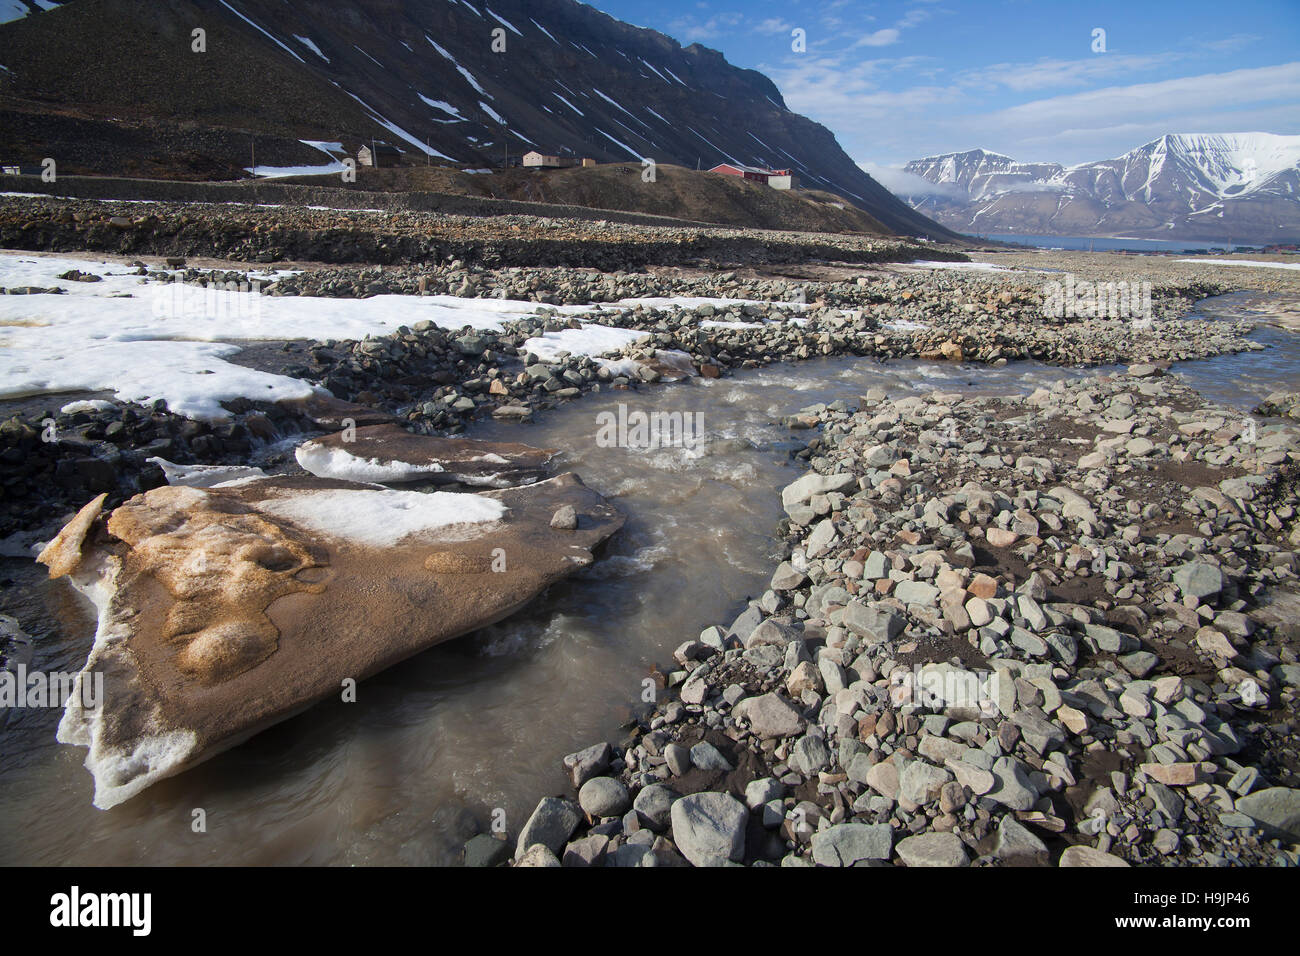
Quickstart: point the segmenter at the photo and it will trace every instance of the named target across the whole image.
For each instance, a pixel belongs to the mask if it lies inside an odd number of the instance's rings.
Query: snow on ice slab
[[[174,463],[160,457],[151,457],[145,460],[160,467],[169,485],[197,488],[205,488],[257,478],[268,477],[261,468],[249,466],[209,465],[187,465]]]
[[[442,473],[446,470],[440,463],[415,464],[404,461],[382,461],[377,458],[365,458],[336,447],[328,447],[312,442],[306,442],[295,449],[295,456],[300,466],[313,475],[363,482],[386,483],[414,481],[422,475]]]
[[[477,525],[498,521],[506,512],[506,507],[499,501],[472,494],[441,492],[426,493],[375,489],[341,489],[312,491],[264,502],[262,509],[316,533],[372,547],[392,547],[408,539],[457,525]]]
[[[627,345],[651,337],[649,332],[617,328],[594,324],[588,324],[582,328],[548,332],[539,337],[528,338],[523,347],[543,361],[553,360],[564,351],[575,356],[598,356],[618,352]]]
[[[1203,258],[1176,259],[1177,262],[1212,264],[1219,266],[1235,266],[1282,269],[1287,270],[1300,270],[1300,263],[1284,263],[1260,260],[1226,260]]]

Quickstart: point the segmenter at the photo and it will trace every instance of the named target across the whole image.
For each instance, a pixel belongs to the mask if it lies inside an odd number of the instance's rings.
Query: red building
[[[790,169],[776,170],[756,167],[727,164],[721,164],[714,167],[709,171],[723,174],[736,176],[773,186],[777,188],[790,188],[792,173]]]

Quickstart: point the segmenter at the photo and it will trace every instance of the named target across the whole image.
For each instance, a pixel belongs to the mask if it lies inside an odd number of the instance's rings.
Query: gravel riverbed
[[[803,412],[821,431],[809,448],[810,471],[784,490],[786,557],[774,571],[768,590],[733,621],[712,626],[677,647],[661,698],[616,747],[603,742],[565,758],[574,792],[542,800],[511,846],[484,834],[468,844],[467,861],[537,866],[780,865],[1295,865],[1300,778],[1294,712],[1300,679],[1300,594],[1297,590],[1296,426],[1273,423],[1243,437],[1239,412],[1204,404],[1192,390],[1148,364],[1122,374],[1061,383],[1018,400],[937,393],[894,400],[879,392]]]

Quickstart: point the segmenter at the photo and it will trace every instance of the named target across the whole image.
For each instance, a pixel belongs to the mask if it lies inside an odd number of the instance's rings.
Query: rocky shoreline
[[[1239,414],[1203,403],[1194,391],[1151,366],[1132,366],[1126,374],[1062,383],[1020,399],[865,395],[858,410],[842,401],[803,412],[822,432],[810,445],[810,471],[784,490],[786,553],[766,592],[734,621],[713,626],[677,647],[664,694],[616,748],[603,741],[564,759],[573,792],[543,799],[511,845],[486,833],[467,844],[467,865],[586,866],[739,865],[1296,865],[1300,826],[1300,765],[1294,709],[1300,686],[1296,426],[1270,424],[1243,438]]]

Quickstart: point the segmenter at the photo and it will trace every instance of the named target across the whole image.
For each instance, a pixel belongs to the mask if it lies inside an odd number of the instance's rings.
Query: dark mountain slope
[[[79,157],[85,171],[122,172],[109,126],[154,126],[160,148],[148,161],[164,169],[171,154],[193,153],[187,168],[244,166],[248,150],[239,136],[223,146],[197,142],[199,130],[258,132],[258,164],[323,163],[324,155],[294,140],[341,141],[350,149],[379,137],[422,159],[485,166],[533,148],[622,162],[647,157],[692,168],[726,162],[792,167],[805,186],[842,195],[894,231],[952,240],[956,236],[910,208],[857,168],[826,128],[788,110],[774,84],[759,73],[730,66],[718,52],[625,24],[574,0],[423,0],[417,3],[394,0],[189,0],[159,5],[126,0],[74,0],[61,8],[0,25],[0,103],[6,110],[97,121],[103,158]],[[5,135],[0,148],[30,163],[34,143]],[[207,53],[190,53],[190,30],[207,30]],[[505,40],[505,52],[493,52],[494,30]],[[183,132],[193,131],[196,142],[188,150]]]

